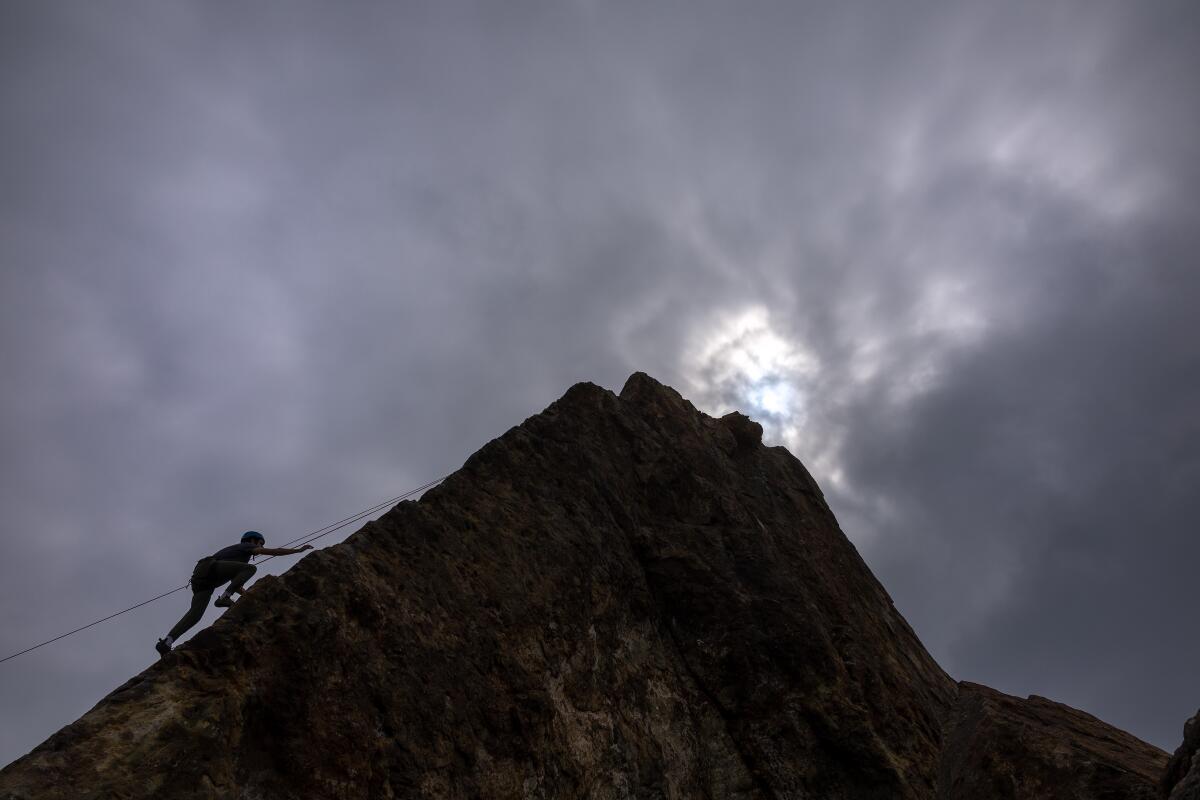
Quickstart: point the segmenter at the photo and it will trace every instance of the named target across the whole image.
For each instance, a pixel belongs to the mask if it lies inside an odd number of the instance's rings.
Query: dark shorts
[[[216,588],[233,579],[243,572],[248,572],[251,576],[256,570],[255,566],[238,561],[219,561],[208,557],[198,561],[191,577],[191,584],[193,592],[210,592]]]

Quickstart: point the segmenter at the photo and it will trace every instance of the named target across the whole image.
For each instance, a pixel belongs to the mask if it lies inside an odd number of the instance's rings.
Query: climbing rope
[[[449,476],[439,478],[356,514],[285,543],[281,546],[285,548],[295,544],[308,544],[322,537],[391,506],[415,494],[425,491],[442,482]],[[260,563],[277,556],[266,556]]]
[[[348,517],[285,543],[283,547],[298,543],[307,544],[344,527],[391,506],[413,495],[429,489],[445,480],[448,476],[444,476]],[[155,597],[38,644],[0,659],[0,663],[7,661],[136,609],[187,588],[186,584]],[[267,556],[263,561],[269,560],[276,556]]]

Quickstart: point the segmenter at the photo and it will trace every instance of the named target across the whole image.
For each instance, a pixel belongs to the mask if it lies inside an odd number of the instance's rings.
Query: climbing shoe
[[[158,639],[155,648],[160,655],[160,656],[164,657],[171,652],[173,646],[164,639]]]
[[[214,606],[219,607],[230,607],[234,605],[234,601],[230,595],[227,594],[223,594],[214,602]]]

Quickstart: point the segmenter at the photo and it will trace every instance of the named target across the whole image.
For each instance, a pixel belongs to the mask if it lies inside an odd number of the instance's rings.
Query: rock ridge
[[[715,420],[645,373],[634,373],[618,394],[589,383],[576,384],[550,406],[487,444],[419,502],[404,502],[337,545],[310,554],[279,578],[264,577],[215,624],[110,694],[88,713],[0,772],[0,800],[121,797],[256,798],[1028,798],[1158,797],[1166,754],[1079,711],[1036,697],[1023,700],[949,677],[934,661],[844,534],[807,469],[783,448],[762,445],[762,426],[736,411]]]

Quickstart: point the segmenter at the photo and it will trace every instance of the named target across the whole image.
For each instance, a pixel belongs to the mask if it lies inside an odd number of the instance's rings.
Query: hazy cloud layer
[[[472,451],[586,379],[616,390],[638,368],[671,384],[709,413],[745,409],[815,471],[846,530],[939,661],[956,677],[1065,701],[1172,750],[1200,699],[1193,677],[1200,649],[1190,631],[1200,446],[1200,358],[1197,346],[1200,95],[1200,14],[1187,2],[1080,2],[916,3],[459,4],[260,2],[246,8],[199,2],[6,3],[0,11],[0,344],[6,529],[0,547],[0,657],[183,583],[193,561],[253,527],[279,543],[455,469]],[[182,593],[0,666],[0,763],[18,757],[156,657],[151,646],[186,608]]]

